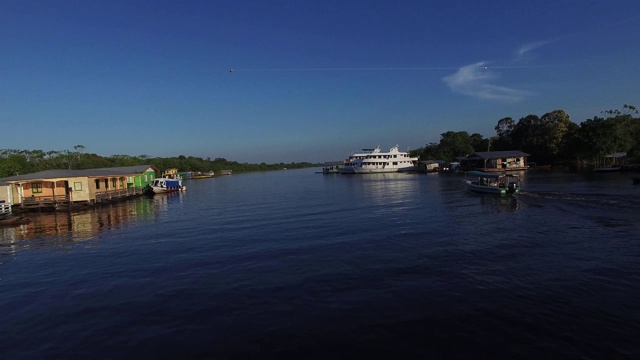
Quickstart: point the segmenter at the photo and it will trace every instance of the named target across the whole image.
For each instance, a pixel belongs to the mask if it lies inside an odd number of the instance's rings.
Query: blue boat
[[[167,193],[179,191],[185,191],[186,187],[182,185],[182,179],[178,172],[176,168],[170,169],[163,172],[162,177],[155,179],[148,187],[147,192],[150,194]]]

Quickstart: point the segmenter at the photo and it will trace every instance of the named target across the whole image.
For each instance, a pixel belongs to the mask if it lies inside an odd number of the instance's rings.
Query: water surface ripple
[[[0,340],[3,357],[8,359],[55,358],[328,358],[414,357],[425,358],[576,358],[591,359],[638,358],[640,354],[640,224],[640,191],[624,173],[601,176],[530,171],[523,174],[525,192],[517,197],[500,198],[466,192],[460,176],[403,174],[352,176],[323,176],[308,169],[238,175],[187,182],[187,193],[136,199],[84,212],[36,215],[30,224],[15,228],[0,228]]]

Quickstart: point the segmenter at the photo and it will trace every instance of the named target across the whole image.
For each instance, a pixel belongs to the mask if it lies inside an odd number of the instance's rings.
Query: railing
[[[120,199],[126,197],[143,194],[146,190],[143,188],[129,188],[125,189],[112,190],[96,193],[95,197],[95,201],[98,202],[107,201],[116,199]]]
[[[73,202],[73,195],[56,195],[54,196],[32,196],[23,198],[21,206],[24,208],[56,208],[60,205],[66,206],[71,204]],[[119,189],[95,193],[95,203],[99,202],[117,200],[133,196],[145,194],[145,188],[128,188],[126,189]],[[0,215],[4,213],[0,210]],[[6,205],[11,208],[7,203]]]
[[[54,207],[58,204],[63,203],[69,203],[69,195],[57,195],[53,196],[36,196],[26,197],[22,199],[22,207],[47,207],[49,206]]]
[[[28,204],[28,203],[49,202],[60,202],[69,201],[69,199],[68,195],[57,195],[53,196],[35,196],[27,197],[23,198],[23,203]]]
[[[2,216],[11,214],[12,210],[12,209],[11,205],[6,203],[4,201],[0,203],[0,216]]]

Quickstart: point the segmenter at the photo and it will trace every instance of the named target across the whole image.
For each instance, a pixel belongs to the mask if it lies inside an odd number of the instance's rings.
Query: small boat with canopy
[[[485,193],[491,193],[501,195],[506,195],[517,194],[521,192],[521,183],[519,175],[513,174],[492,173],[477,171],[470,171],[465,174],[465,185],[470,191]]]
[[[185,191],[186,187],[182,183],[182,179],[178,172],[176,168],[175,168],[164,171],[162,177],[154,179],[152,183],[148,185],[147,192],[151,194],[167,193],[179,191]]]

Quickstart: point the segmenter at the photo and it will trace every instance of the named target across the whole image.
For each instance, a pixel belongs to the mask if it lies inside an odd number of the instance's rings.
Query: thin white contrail
[[[229,70],[230,72],[243,71],[248,71],[257,72],[262,71],[266,72],[289,71],[389,71],[399,71],[432,70],[457,70],[461,67],[364,67],[360,68],[348,67],[343,68],[234,68]],[[560,66],[568,66],[566,65],[541,65],[537,66],[478,66],[478,68],[485,69],[505,69],[528,68],[542,68]]]
[[[390,68],[390,67],[385,68],[379,67],[371,67],[367,68],[247,68],[249,69],[237,68],[231,70],[238,71],[366,71],[389,70],[447,70],[458,69],[455,67],[416,67],[406,68],[394,67]]]

